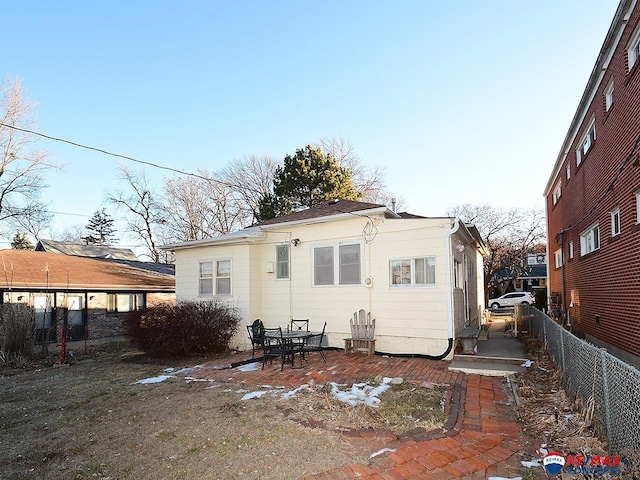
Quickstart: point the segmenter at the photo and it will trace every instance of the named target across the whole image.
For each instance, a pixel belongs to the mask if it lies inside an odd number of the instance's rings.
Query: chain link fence
[[[640,371],[599,348],[575,336],[545,314],[531,306],[518,305],[516,309],[517,330],[525,330],[544,341],[560,369],[566,390],[580,399],[588,415],[592,415],[594,423],[608,439],[610,448],[619,451],[625,449],[640,450]]]

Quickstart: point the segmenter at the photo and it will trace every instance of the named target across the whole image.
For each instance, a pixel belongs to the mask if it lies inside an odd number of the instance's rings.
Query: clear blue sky
[[[50,1],[4,2],[1,10],[3,45],[1,61],[3,75],[19,76],[36,105],[39,130],[43,133],[179,169],[221,169],[229,160],[255,154],[280,158],[322,138],[340,136],[349,141],[366,164],[385,167],[387,186],[405,198],[409,212],[430,216],[444,215],[449,205],[469,202],[543,209],[542,192],[618,4],[616,0],[319,1],[114,1],[110,2]],[[55,214],[54,229],[73,223],[85,225],[89,217],[104,205],[105,193],[118,187],[115,177],[121,160],[43,139],[39,144],[66,168],[50,174],[44,196],[53,211],[75,215]],[[159,186],[168,172],[145,168]]]

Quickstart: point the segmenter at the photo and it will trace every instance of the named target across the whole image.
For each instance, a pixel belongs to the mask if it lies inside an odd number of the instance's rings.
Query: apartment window
[[[462,281],[461,266],[462,264],[458,260],[454,260],[454,288],[462,288]]]
[[[289,279],[289,273],[290,251],[289,244],[276,245],[276,278],[281,279]]]
[[[573,259],[574,257],[574,246],[573,241],[569,241],[568,245],[569,255],[569,259]]]
[[[553,204],[554,205],[558,202],[561,196],[561,185],[559,182],[552,194],[552,198]]]
[[[604,92],[605,102],[605,108],[607,112],[610,110],[613,105],[614,101],[614,82],[612,78]]]
[[[362,272],[362,246],[359,242],[354,244],[348,244],[314,247],[313,258],[313,271],[314,285],[335,285],[337,278],[339,285],[357,285],[361,284]]]
[[[562,249],[559,249],[554,252],[554,260],[555,268],[561,268],[563,264],[563,260]]]
[[[199,295],[231,295],[231,260],[227,260],[205,261],[199,263]]]
[[[581,255],[583,256],[596,250],[599,249],[600,244],[600,240],[599,225],[597,224],[591,227],[587,230],[582,233],[580,237],[580,241]]]
[[[421,257],[412,259],[392,260],[390,263],[391,286],[423,286],[435,284],[435,257]]]
[[[639,27],[632,37],[630,42],[627,48],[628,66],[629,72],[634,67],[640,57],[640,29]]]
[[[611,222],[611,234],[612,236],[616,236],[620,234],[621,229],[620,218],[620,209],[621,208],[617,207],[615,209],[610,212]]]
[[[566,180],[568,181],[571,177],[571,165],[569,162],[566,166]]]
[[[576,151],[576,164],[579,165],[587,154],[590,149],[595,141],[596,137],[595,128],[595,119],[593,119],[590,124],[585,134],[580,141],[578,145],[578,149]]]

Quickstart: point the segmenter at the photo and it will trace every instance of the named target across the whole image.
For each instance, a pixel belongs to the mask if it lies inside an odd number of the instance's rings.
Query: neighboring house
[[[22,250],[0,250],[0,260],[3,271],[0,280],[0,304],[21,303],[34,307],[36,315],[36,326],[40,342],[45,335],[50,341],[60,340],[63,322],[67,316],[67,338],[73,340],[114,336],[122,334],[121,323],[123,315],[127,312],[167,301],[175,302],[175,276],[101,260],[50,253]]]
[[[236,232],[209,239],[169,245],[163,248],[175,251],[177,296],[179,300],[196,300],[221,299],[239,307],[245,325],[260,317],[267,327],[286,326],[292,318],[309,318],[311,330],[321,330],[325,320],[329,346],[344,347],[344,339],[350,336],[349,320],[358,309],[366,309],[376,321],[376,351],[398,354],[422,354],[437,357],[451,357],[455,337],[465,326],[479,323],[484,300],[482,258],[483,245],[477,229],[452,218],[427,218],[393,212],[383,205],[342,200],[334,200],[309,209],[266,221]],[[244,324],[236,340],[245,347],[249,345]]]
[[[534,294],[538,290],[546,287],[547,275],[546,254],[528,255],[527,264],[517,269],[503,269],[496,273],[492,279],[490,286],[494,296],[499,296],[509,291],[527,291]]]
[[[129,249],[95,245],[85,245],[81,244],[40,239],[35,247],[35,251],[38,251],[93,258],[133,261],[139,260],[132,250]]]
[[[636,365],[640,365],[640,159],[640,4],[633,0],[622,0],[619,5],[559,154],[545,190],[548,225],[548,251],[550,256],[549,293],[564,323],[584,333],[587,340]]]

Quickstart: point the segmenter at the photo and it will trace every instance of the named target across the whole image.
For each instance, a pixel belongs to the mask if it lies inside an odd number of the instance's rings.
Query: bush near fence
[[[640,371],[608,353],[605,349],[599,348],[577,337],[542,312],[531,306],[519,305],[515,308],[519,331],[525,330],[543,340],[559,367],[565,388],[570,394],[575,395],[592,416],[599,431],[609,441],[610,452],[636,451],[640,449]]]

